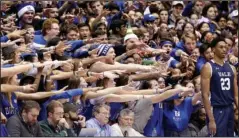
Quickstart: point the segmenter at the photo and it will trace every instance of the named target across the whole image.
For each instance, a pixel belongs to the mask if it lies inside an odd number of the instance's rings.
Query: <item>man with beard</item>
[[[37,118],[39,114],[40,108],[39,104],[37,102],[28,100],[30,101],[25,101],[22,106],[22,109],[20,113],[15,115],[10,118],[9,119],[6,125],[7,129],[8,132],[11,137],[42,137],[43,135],[40,126],[37,121]]]
[[[74,132],[73,131],[70,127],[68,123],[66,121],[64,117],[63,119],[64,111],[63,106],[59,101],[53,100],[48,104],[47,109],[48,118],[47,119],[40,122],[40,124],[43,134],[43,136],[48,137],[64,137],[68,136],[70,137],[74,136]]]
[[[126,137],[131,136],[144,136],[138,132],[134,129],[132,128],[134,121],[134,112],[130,111],[132,110],[127,109],[123,109],[123,111],[122,109],[119,115],[118,121],[119,122],[113,125],[112,126],[113,135],[111,136],[122,136]]]
[[[93,112],[92,110],[94,118],[92,118],[86,122],[86,127],[89,128],[96,128],[97,130],[97,134],[93,136],[100,136],[107,137],[112,136],[112,129],[110,125],[108,124],[109,120],[110,112],[110,106],[107,105],[103,103],[104,104],[96,104],[93,108]]]
[[[71,103],[65,103],[64,106],[64,116],[66,120],[66,121],[69,125],[69,127],[73,129],[75,133],[75,136],[79,136],[80,132],[81,132],[81,128],[85,128],[86,124],[85,123],[85,117],[81,115],[78,115],[77,110],[77,106]]]

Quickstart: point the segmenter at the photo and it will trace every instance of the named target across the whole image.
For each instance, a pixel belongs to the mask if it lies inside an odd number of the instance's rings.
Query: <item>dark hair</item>
[[[60,37],[55,37],[51,39],[47,42],[46,47],[49,47],[57,45],[61,40]]]
[[[117,4],[116,4],[112,2],[108,3],[108,5],[105,5],[104,8],[108,9],[110,11],[114,10],[118,10],[119,11],[120,10]]]
[[[195,33],[195,29],[193,24],[190,22],[186,22],[182,27],[183,32],[185,28],[187,24],[188,24],[192,25],[193,29],[193,33]]]
[[[67,25],[66,33],[67,35],[70,31],[74,30],[73,31],[79,32],[78,29],[77,25],[73,24],[69,24],[70,25]]]
[[[80,77],[79,76],[75,74],[75,75],[72,76],[68,81],[68,88],[66,89],[75,89],[79,88],[79,85],[81,81],[80,82]]]
[[[197,26],[197,30],[199,30],[200,32],[200,30],[203,25],[204,24],[208,24],[208,26],[210,25],[206,22],[202,22]]]
[[[90,26],[88,24],[84,23],[80,23],[80,25],[79,23],[77,27],[79,28],[79,29],[83,27],[88,27],[90,30]]]
[[[22,86],[28,84],[33,84],[35,80],[36,79],[32,76],[27,76],[23,77],[20,81],[19,85]]]
[[[204,33],[203,31],[200,41],[206,43],[204,39],[205,37],[208,33],[212,33],[213,35],[213,33],[209,31],[205,31]]]
[[[214,5],[212,4],[208,4],[210,5],[206,5],[202,10],[202,16],[207,17],[207,12],[209,9],[209,8],[213,7],[214,9]]]
[[[154,13],[159,13],[159,7],[158,9],[157,5],[152,4],[149,6],[149,10],[151,14]]]
[[[187,79],[183,80],[181,84],[183,85],[181,86],[187,87],[185,86],[189,83],[194,83],[190,80]]]
[[[203,55],[205,51],[209,48],[210,48],[208,44],[203,43],[199,48],[199,51],[201,55]]]
[[[216,22],[219,22],[221,18],[226,18],[224,19],[228,20],[228,15],[223,13],[220,13],[215,19]]]
[[[94,4],[96,2],[100,2],[101,5],[103,5],[102,2],[98,1],[90,1],[89,4],[91,8],[93,3]]]
[[[127,20],[126,22],[126,20],[119,19],[117,20],[113,20],[110,26],[111,31],[112,29],[113,34],[117,34],[117,30],[115,29],[120,28],[121,28],[122,25],[126,25]]]
[[[93,38],[95,38],[99,36],[100,35],[104,35],[108,33],[102,30],[96,30],[92,35]]]
[[[95,30],[99,29],[97,28],[100,27],[102,25],[106,27],[104,28],[107,28],[106,24],[103,22],[99,22],[97,23],[93,26],[94,31]]]
[[[225,39],[221,37],[216,37],[218,38],[214,38],[210,44],[210,48],[211,46],[212,48],[216,46],[218,43],[222,41],[225,42]]]
[[[24,101],[22,105],[21,112],[22,113],[25,109],[25,112],[29,112],[31,109],[35,108],[39,110],[39,112],[41,108],[40,107],[39,103],[35,101],[31,100],[26,100],[28,101]]]

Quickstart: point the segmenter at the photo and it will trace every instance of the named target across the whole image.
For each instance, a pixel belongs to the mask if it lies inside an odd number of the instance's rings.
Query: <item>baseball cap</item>
[[[173,1],[172,4],[172,6],[175,6],[180,4],[181,5],[184,7],[184,5],[183,1]]]
[[[144,22],[150,22],[155,20],[156,19],[155,16],[154,16],[151,14],[148,14],[144,15],[144,19],[143,17]]]

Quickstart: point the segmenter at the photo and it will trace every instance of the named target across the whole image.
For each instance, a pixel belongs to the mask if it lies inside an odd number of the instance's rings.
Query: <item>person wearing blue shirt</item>
[[[186,133],[185,133],[187,129],[191,115],[193,111],[193,106],[197,104],[198,100],[200,99],[201,93],[197,93],[192,97],[183,97],[180,99],[173,100],[169,102],[164,104],[164,120],[163,118],[164,125],[165,133],[164,133],[166,137],[177,136],[181,137],[184,136],[191,136]]]
[[[44,48],[49,40],[55,37],[59,34],[60,30],[59,29],[59,21],[56,19],[51,18],[46,20],[45,20],[42,27],[42,35],[35,35],[33,42],[33,46],[32,47],[37,50],[41,50],[39,49]]]
[[[163,55],[157,56],[156,57],[156,61],[160,61],[167,62],[168,66],[169,67],[176,68],[178,63],[180,63],[172,57],[170,57],[170,53],[172,52],[172,49],[174,45],[173,41],[169,39],[164,39],[162,40],[161,40],[160,44],[159,44],[162,49],[162,50],[166,50],[166,53],[161,54]]]
[[[103,136],[107,137],[108,136],[112,136],[112,129],[110,125],[108,124],[110,113],[110,107],[108,105],[104,104],[96,104],[93,109],[93,115],[94,117],[87,121],[86,122],[86,127],[89,128],[96,128],[97,130],[97,134],[94,136]]]
[[[188,32],[182,36],[182,41],[183,45],[179,45],[177,46],[176,44],[176,46],[172,51],[170,55],[176,59],[178,61],[180,61],[181,56],[188,55],[186,56],[190,56],[192,52],[196,47],[196,43],[197,37],[196,38],[195,34]]]

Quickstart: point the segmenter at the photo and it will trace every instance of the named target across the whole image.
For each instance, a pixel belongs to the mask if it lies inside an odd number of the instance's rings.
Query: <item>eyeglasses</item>
[[[57,113],[53,113],[59,116],[64,115],[64,113],[63,112],[59,112]]]
[[[105,116],[109,116],[110,118],[110,113],[106,112],[98,112],[104,115]]]

